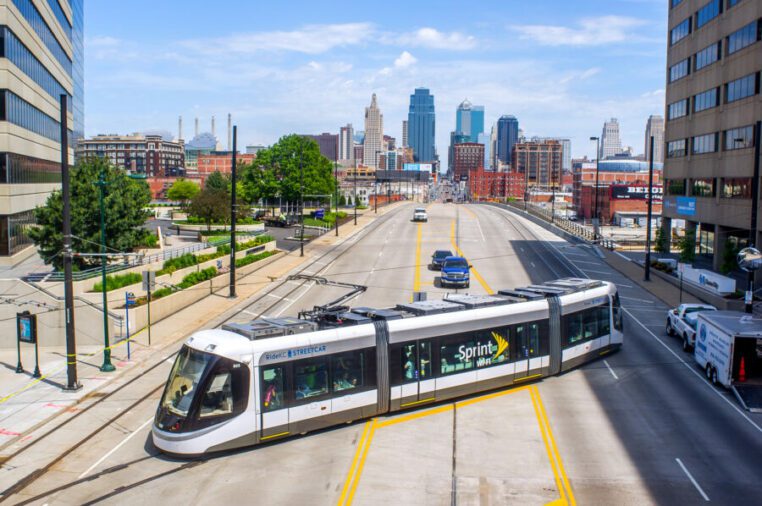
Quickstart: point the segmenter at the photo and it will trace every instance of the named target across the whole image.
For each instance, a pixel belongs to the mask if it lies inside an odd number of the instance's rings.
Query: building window
[[[714,179],[710,178],[706,178],[704,179],[696,179],[692,180],[691,185],[691,195],[697,197],[714,197]]]
[[[60,64],[68,75],[72,76],[72,61],[64,50],[59,42],[31,0],[13,0],[13,3],[40,38],[48,49]]]
[[[687,139],[680,139],[674,141],[668,142],[667,147],[667,158],[674,158],[683,157],[687,155]]]
[[[722,4],[721,0],[711,0],[711,1],[699,9],[696,15],[696,29],[700,28],[719,15],[722,9]]]
[[[671,0],[671,7],[673,7],[673,8],[680,4],[683,1],[681,0]]]
[[[740,3],[741,0],[728,0],[728,4],[727,7],[730,8],[734,6],[739,3]]]
[[[690,72],[690,60],[691,59],[687,58],[670,67],[669,74],[669,78],[670,82],[674,82],[678,80],[687,76]]]
[[[0,216],[0,255],[5,256],[13,255],[34,243],[27,233],[35,224],[34,211],[30,210],[15,214]]]
[[[727,41],[727,48],[728,56],[754,43],[759,40],[760,34],[759,28],[762,26],[757,20],[752,22],[739,30],[728,36]]]
[[[689,99],[684,99],[677,102],[673,103],[668,106],[668,120],[671,120],[686,116],[688,113],[688,107]]]
[[[0,121],[7,121],[42,136],[60,143],[60,123],[8,90],[0,90],[0,100],[3,108],[0,112]]]
[[[670,37],[671,45],[675,44],[687,36],[691,33],[691,17],[687,18],[672,29],[670,33]]]
[[[706,110],[715,107],[719,105],[719,88],[714,88],[709,90],[702,93],[696,95],[693,102],[694,106],[694,112],[698,112]]]
[[[759,93],[759,83],[758,74],[754,73],[730,82],[726,84],[725,102],[729,103],[749,97]]]
[[[716,152],[717,150],[717,133],[707,134],[693,137],[692,142],[692,154],[702,154]]]
[[[0,183],[20,184],[37,183],[61,183],[61,172],[59,163],[25,156],[12,153],[0,153]]]
[[[684,196],[686,192],[686,179],[671,179],[667,180],[666,189],[668,195],[677,196]]]
[[[696,53],[694,61],[694,70],[697,71],[714,63],[720,59],[721,55],[721,42],[717,42],[707,47]]]
[[[721,185],[721,198],[751,199],[752,185],[752,178],[723,178]]]
[[[728,151],[736,149],[742,149],[754,147],[754,126],[747,126],[729,130],[724,132],[725,137],[724,146],[724,150]]]

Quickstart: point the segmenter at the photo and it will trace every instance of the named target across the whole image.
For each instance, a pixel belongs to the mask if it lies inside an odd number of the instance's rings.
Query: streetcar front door
[[[399,351],[399,361],[402,376],[400,400],[401,408],[434,399],[435,382],[432,372],[432,353],[430,341],[417,341],[403,344]]]
[[[289,412],[287,400],[288,384],[286,372],[288,367],[282,365],[264,366],[260,367],[259,411],[260,415],[260,440],[266,440],[280,436],[286,436],[289,432]]]
[[[517,324],[514,329],[514,337],[515,341],[514,350],[515,355],[513,358],[515,362],[515,367],[514,380],[521,379],[538,374],[541,369],[541,357],[540,338],[541,328],[540,323],[536,322]]]

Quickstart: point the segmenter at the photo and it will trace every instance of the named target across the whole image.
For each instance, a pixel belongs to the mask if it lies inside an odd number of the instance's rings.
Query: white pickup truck
[[[687,352],[695,347],[695,342],[697,319],[697,313],[704,311],[715,311],[718,309],[713,306],[706,304],[687,303],[667,312],[666,331],[669,336],[673,336],[677,335],[682,341],[683,350]]]

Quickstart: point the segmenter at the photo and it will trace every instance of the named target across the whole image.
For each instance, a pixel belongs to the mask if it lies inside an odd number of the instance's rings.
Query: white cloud
[[[393,42],[400,45],[407,45],[415,47],[422,47],[435,49],[462,50],[473,49],[476,45],[476,39],[472,36],[463,34],[459,32],[441,32],[433,28],[427,27],[423,27],[413,32],[402,34],[392,38]]]
[[[359,44],[370,38],[374,30],[370,23],[347,23],[345,24],[308,25],[298,30],[263,32],[236,34],[221,38],[188,40],[181,42],[181,46],[206,54],[251,54],[263,51],[288,51],[309,54],[318,54],[326,52],[337,47]]]
[[[417,62],[417,58],[415,58],[412,54],[407,51],[403,51],[400,55],[394,62],[394,67],[400,69],[409,67],[413,65]]]
[[[582,19],[577,28],[551,25],[537,25],[513,26],[514,30],[520,33],[521,39],[530,40],[548,46],[595,46],[636,40],[638,36],[632,33],[632,29],[648,24],[643,20],[631,17],[615,16],[604,16],[596,18]]]
[[[601,72],[601,68],[597,67],[593,67],[585,70],[573,72],[564,77],[559,82],[563,84],[579,81],[583,81],[588,79],[597,75]]]

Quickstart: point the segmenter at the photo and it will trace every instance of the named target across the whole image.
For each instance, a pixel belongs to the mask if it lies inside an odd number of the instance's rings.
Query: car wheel
[[[672,337],[674,334],[674,332],[669,319],[668,318],[666,325],[666,332],[668,336]]]
[[[713,385],[717,385],[719,383],[718,380],[718,376],[716,368],[713,367],[712,370],[711,377],[711,381]]]
[[[690,349],[689,341],[687,337],[688,336],[683,335],[682,338],[682,348],[684,352],[688,352]]]
[[[706,366],[705,367],[705,375],[707,379],[707,380],[711,381],[712,372],[712,368],[711,364],[707,362]]]

